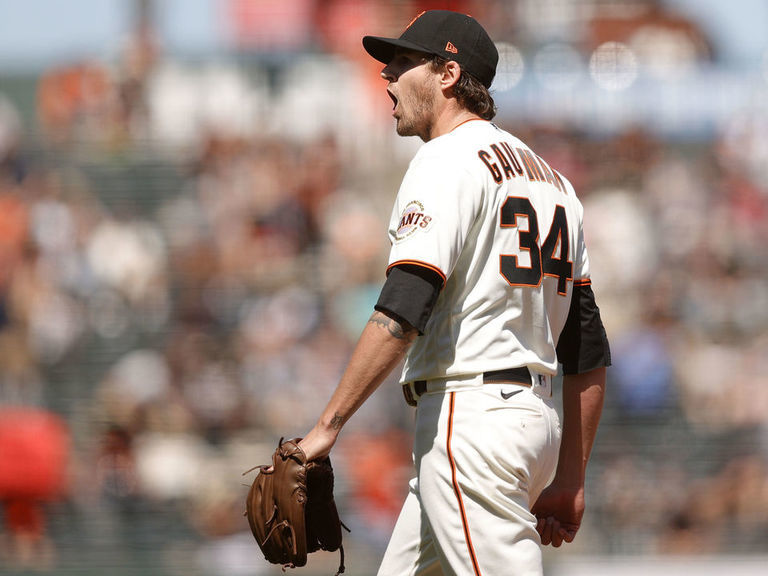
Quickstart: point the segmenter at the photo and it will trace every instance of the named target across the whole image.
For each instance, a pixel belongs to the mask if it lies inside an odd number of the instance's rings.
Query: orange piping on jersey
[[[415,260],[401,260],[391,264],[387,267],[386,274],[388,275],[392,268],[397,266],[404,265],[412,265],[422,267],[430,270],[436,273],[441,277],[443,286],[445,285],[447,278],[445,274],[438,268],[430,264],[423,262]]]
[[[587,286],[591,285],[591,279],[587,278],[588,279],[577,279],[573,281],[574,286]]]
[[[457,499],[464,533],[469,555],[472,563],[475,576],[481,576],[479,566],[469,530],[468,521],[466,514],[460,489],[457,478],[457,472],[451,448],[451,443],[455,402],[455,392],[450,392],[450,404],[446,445],[447,454],[451,470],[453,488]]]
[[[451,132],[464,124],[465,124],[472,121],[485,121],[481,118],[470,118],[466,120],[465,120],[453,127],[450,131]]]

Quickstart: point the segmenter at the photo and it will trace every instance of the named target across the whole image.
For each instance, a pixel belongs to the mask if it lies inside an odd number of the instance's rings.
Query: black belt
[[[483,384],[498,383],[516,383],[530,387],[532,386],[531,375],[529,370],[526,366],[492,371],[483,373]],[[416,406],[416,399],[425,393],[427,389],[427,380],[417,380],[413,382],[412,390],[409,383],[403,384],[403,392],[407,403],[412,406]]]

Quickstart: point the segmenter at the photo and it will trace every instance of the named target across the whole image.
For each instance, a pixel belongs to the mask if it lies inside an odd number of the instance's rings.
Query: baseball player
[[[391,251],[386,282],[341,380],[319,420],[300,444],[311,459],[329,453],[343,425],[404,357],[401,381],[406,400],[417,409],[413,452],[415,475],[378,573],[390,576],[433,574],[542,575],[541,544],[557,546],[573,540],[583,516],[585,471],[601,414],[609,347],[590,283],[589,264],[582,228],[582,207],[570,183],[524,143],[492,123],[496,108],[489,92],[499,55],[488,34],[475,19],[455,12],[436,10],[422,13],[411,22],[399,38],[363,37],[366,52],[385,65],[381,73],[392,101],[398,135],[417,135],[425,142],[411,162],[397,195],[389,228]],[[551,385],[560,364],[563,372],[563,428],[551,398]]]

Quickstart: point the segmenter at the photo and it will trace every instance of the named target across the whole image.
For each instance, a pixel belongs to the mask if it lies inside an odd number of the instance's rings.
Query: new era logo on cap
[[[498,52],[493,42],[483,28],[475,19],[468,15],[446,10],[431,10],[422,13],[411,21],[399,38],[391,38],[372,36],[364,36],[363,41],[364,47],[369,54],[381,62],[389,64],[398,48],[432,54],[458,62],[462,70],[479,80],[486,88],[490,87],[494,77],[498,60]]]

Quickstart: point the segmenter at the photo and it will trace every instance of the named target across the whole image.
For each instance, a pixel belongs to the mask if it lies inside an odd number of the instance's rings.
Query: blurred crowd
[[[141,20],[118,62],[86,62],[45,72],[36,83],[32,127],[0,87],[0,450],[23,434],[12,434],[54,416],[59,424],[48,429],[26,454],[50,462],[44,446],[60,446],[61,463],[42,471],[35,487],[18,488],[24,467],[6,457],[0,477],[0,566],[61,573],[86,559],[91,566],[146,561],[157,573],[268,574],[242,516],[248,467],[266,462],[280,437],[305,434],[333,389],[383,283],[387,256],[386,225],[396,188],[416,143],[394,137],[378,67],[361,58],[358,32],[392,20],[395,33],[407,15],[441,2],[335,2],[325,11],[312,52],[292,61],[183,66],[164,56],[148,22]],[[588,516],[572,552],[681,554],[763,552],[768,532],[768,364],[768,191],[766,116],[739,114],[704,137],[668,138],[633,124],[611,133],[596,133],[576,123],[532,123],[501,107],[497,121],[571,179],[583,202],[593,279],[614,352],[605,413],[589,474]],[[351,528],[352,554],[376,562],[398,513],[410,470],[410,413],[394,375],[351,421],[334,453],[342,518]],[[608,39],[648,47],[648,37],[689,63],[717,59],[701,29],[655,2],[630,2],[637,10],[635,26],[609,12],[594,16],[578,48],[585,51]],[[501,1],[450,5],[494,20],[494,38],[532,30],[533,4],[519,1],[514,15]],[[548,2],[535,16],[551,27],[559,24]],[[264,38],[245,27],[241,42],[263,48]],[[247,2],[237,2],[241,21],[248,22]],[[85,531],[85,543],[72,538],[72,525]]]

